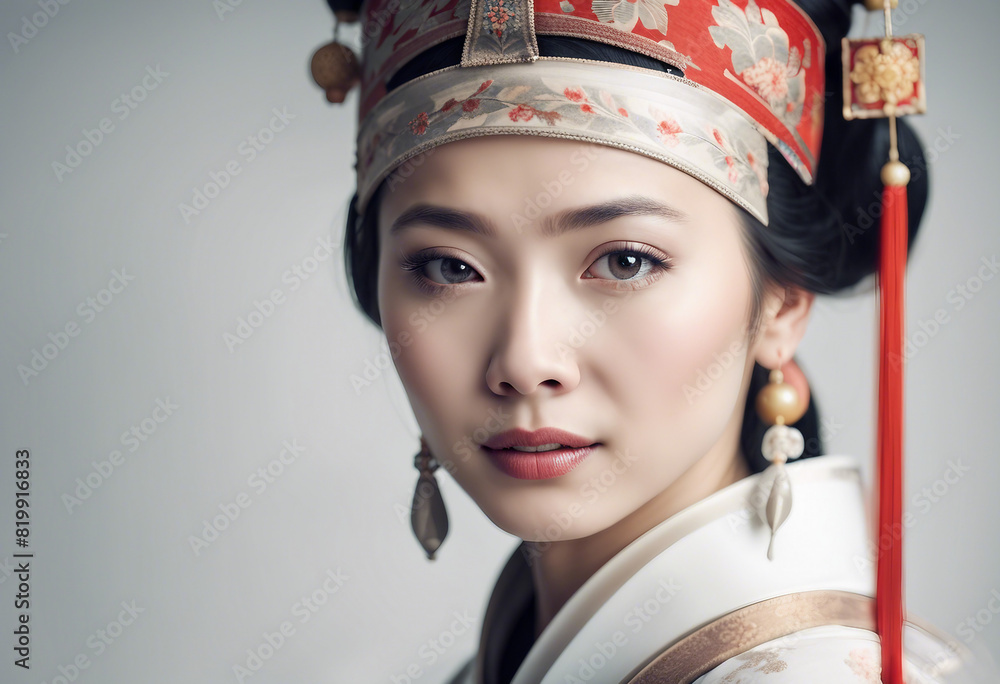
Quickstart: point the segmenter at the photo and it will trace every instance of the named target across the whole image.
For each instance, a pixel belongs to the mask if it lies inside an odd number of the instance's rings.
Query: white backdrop
[[[163,2],[12,0],[0,8],[0,112],[0,336],[0,680],[7,682],[439,682],[475,650],[486,599],[496,574],[517,540],[496,529],[442,470],[439,477],[452,522],[437,562],[427,563],[407,523],[418,432],[394,371],[377,370],[373,384],[356,393],[349,378],[385,361],[379,332],[352,309],[339,245],[353,182],[356,91],[343,107],[330,107],[307,76],[309,54],[330,37],[331,15],[321,0]],[[913,120],[932,149],[933,200],[910,267],[907,459],[907,597],[909,609],[977,647],[1000,656],[1000,473],[998,412],[1000,280],[984,265],[999,256],[996,94],[985,74],[996,68],[1000,4],[980,0],[957,16],[952,3],[903,0],[904,30],[928,33],[930,114]],[[829,451],[872,458],[874,314],[871,295],[819,302],[800,356],[830,428]],[[14,666],[17,577],[9,572],[18,551],[30,551],[30,672]],[[15,453],[30,450],[30,547],[15,547]],[[258,669],[239,678],[233,666]]]

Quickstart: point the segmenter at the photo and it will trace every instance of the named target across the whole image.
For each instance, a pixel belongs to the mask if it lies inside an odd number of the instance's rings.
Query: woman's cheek
[[[724,288],[716,281],[702,282],[695,283],[675,282],[662,292],[662,296],[639,302],[615,323],[620,323],[618,344],[628,351],[619,356],[631,366],[623,370],[623,377],[652,379],[651,398],[666,415],[686,416],[706,411],[717,411],[721,422],[728,418],[728,410],[740,390],[746,353],[744,334],[747,283],[740,283],[742,287]]]
[[[388,340],[397,344],[394,364],[413,406],[418,421],[430,430],[448,419],[461,416],[461,407],[467,404],[471,392],[475,392],[476,373],[483,373],[475,361],[478,350],[478,343],[463,317],[465,304],[457,300],[423,298],[418,301],[392,307],[383,321],[383,328]]]

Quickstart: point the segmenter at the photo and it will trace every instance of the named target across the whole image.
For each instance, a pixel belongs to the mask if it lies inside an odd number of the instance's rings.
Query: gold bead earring
[[[800,431],[789,425],[798,421],[805,414],[805,407],[794,387],[784,382],[779,355],[779,367],[771,371],[768,384],[761,389],[756,398],[755,406],[758,414],[765,423],[771,425],[765,433],[762,442],[762,454],[771,464],[761,475],[759,486],[760,499],[763,499],[763,492],[768,489],[766,505],[758,512],[772,531],[766,555],[772,561],[775,533],[788,517],[792,503],[791,484],[783,464],[798,457],[804,452],[804,438]]]

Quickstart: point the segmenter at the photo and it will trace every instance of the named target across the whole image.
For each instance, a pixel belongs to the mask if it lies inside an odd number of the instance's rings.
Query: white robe
[[[786,465],[792,485],[792,512],[777,533],[773,562],[766,555],[770,532],[757,513],[759,475],[750,476],[675,514],[631,543],[597,571],[562,607],[533,644],[535,596],[526,544],[520,545],[501,572],[487,607],[478,653],[451,679],[451,684],[567,684],[592,683],[791,684],[879,683],[879,644],[873,621],[875,547],[871,542],[874,530],[856,461],[848,456],[822,456]],[[949,636],[909,616],[904,629],[904,655],[907,684],[986,682],[988,666]],[[672,645],[670,654],[660,659],[657,674],[641,671]]]

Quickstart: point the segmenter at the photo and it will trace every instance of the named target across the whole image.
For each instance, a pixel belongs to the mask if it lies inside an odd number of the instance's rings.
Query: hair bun
[[[879,244],[882,198],[881,168],[889,159],[890,139],[889,124],[886,119],[845,120],[843,116],[841,41],[850,28],[852,7],[861,0],[798,0],[798,4],[820,28],[827,45],[826,82],[827,98],[824,104],[824,129],[813,191],[800,187],[784,168],[788,164],[772,150],[770,161],[783,167],[768,174],[773,196],[781,200],[767,203],[772,227],[791,236],[805,229],[814,234],[812,240],[803,235],[797,253],[784,255],[802,273],[804,284],[814,292],[831,293],[853,287],[876,270]],[[912,171],[907,193],[909,240],[912,245],[925,209],[929,188],[927,169],[922,146],[915,132],[904,120],[896,120],[900,160]]]

